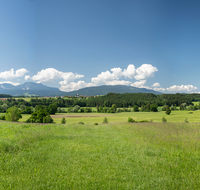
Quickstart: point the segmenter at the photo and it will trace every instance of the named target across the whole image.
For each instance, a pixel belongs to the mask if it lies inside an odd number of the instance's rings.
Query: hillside
[[[73,96],[77,94],[79,95],[90,96],[101,95],[105,95],[111,92],[114,93],[118,93],[122,94],[125,93],[147,93],[162,94],[159,92],[143,88],[138,88],[129,86],[121,85],[114,85],[116,86],[107,85],[92,87],[88,87],[84,88],[74,91],[68,92],[64,92],[62,91],[57,88],[49,87],[42,84],[40,83],[28,82],[17,86],[14,86],[10,84],[5,83],[0,85],[0,94],[8,94],[14,96],[21,96],[19,95],[28,96],[28,95],[35,96]]]
[[[104,85],[102,86],[92,87],[88,87],[84,88],[74,91],[70,92],[66,92],[65,95],[69,96],[73,96],[77,94],[79,95],[90,96],[101,95],[105,95],[111,92],[114,93],[121,93],[119,94],[128,93],[148,93],[161,94],[161,93],[156,91],[143,88],[138,88],[129,86],[121,85],[114,85],[116,86],[108,85]]]
[[[49,87],[42,84],[40,83],[28,82],[17,86],[13,86],[13,85],[5,83],[0,85],[0,94],[8,94],[14,96],[18,96],[22,95],[27,96],[29,95],[34,96],[60,96],[63,92],[61,91],[57,88]]]

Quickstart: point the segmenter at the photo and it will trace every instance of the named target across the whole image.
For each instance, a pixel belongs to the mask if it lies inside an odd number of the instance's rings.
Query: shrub
[[[31,118],[29,118],[24,122],[27,123],[32,123]]]
[[[162,111],[166,111],[167,105],[165,105],[162,107]]]
[[[129,117],[128,120],[129,124],[130,123],[136,122],[135,121],[133,118]]]
[[[185,123],[189,123],[189,122],[186,117],[185,122]]]
[[[5,118],[7,121],[11,121],[15,122],[19,120],[21,118],[22,118],[20,110],[14,106],[9,108],[8,108],[6,112]]]
[[[170,106],[167,106],[165,114],[166,113],[168,115],[170,115],[171,111],[169,107]]]
[[[61,124],[65,124],[66,123],[66,119],[63,117],[61,121]]]
[[[84,125],[84,122],[80,121],[82,122],[77,123],[80,124]]]
[[[105,117],[103,121],[103,123],[108,123],[108,119]]]
[[[162,121],[163,123],[167,122],[167,120],[163,115]]]
[[[94,125],[98,125],[97,121],[96,123],[95,121]]]
[[[138,121],[141,122],[150,122],[147,120],[140,120],[142,121]]]
[[[43,123],[53,123],[53,120],[50,115],[47,115],[47,116],[43,118]]]
[[[139,109],[137,105],[134,105],[133,111],[135,112],[139,112]]]
[[[158,108],[157,104],[152,104],[150,107],[150,111],[157,112],[158,111],[157,107]]]
[[[0,120],[5,120],[5,115],[2,115],[0,118]]]

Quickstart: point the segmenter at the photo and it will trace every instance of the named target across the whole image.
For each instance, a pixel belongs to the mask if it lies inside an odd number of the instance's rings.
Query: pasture
[[[62,117],[66,118],[67,123],[72,124],[77,123],[81,121],[88,124],[94,124],[95,122],[99,123],[99,124],[103,122],[104,117],[108,118],[109,123],[127,123],[128,117],[130,117],[137,121],[146,120],[154,122],[162,122],[163,115],[167,120],[167,122],[184,122],[186,118],[189,122],[200,122],[200,111],[187,111],[183,110],[185,111],[172,111],[170,115],[166,115],[164,111],[154,112],[131,112],[111,113],[56,113],[55,115],[51,115],[51,116],[54,120],[55,123],[60,124],[61,122]],[[20,118],[19,122],[23,122],[24,121],[30,117],[31,116],[27,114],[23,114],[21,120]]]
[[[23,189],[28,190],[41,189],[145,189],[199,189],[200,187],[200,147],[200,124],[172,123],[143,123],[125,124],[120,123],[110,124],[102,124],[97,126],[89,124],[83,125],[74,124],[56,125],[16,124],[7,122],[0,122],[0,189]]]

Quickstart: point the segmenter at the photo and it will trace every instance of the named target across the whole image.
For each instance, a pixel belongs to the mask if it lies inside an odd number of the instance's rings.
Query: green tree
[[[136,105],[134,105],[133,111],[136,112],[140,111],[139,110],[138,106]]]
[[[1,106],[3,110],[5,112],[6,112],[9,106],[5,103]]]
[[[7,121],[11,121],[15,122],[19,120],[21,117],[22,119],[21,113],[19,109],[17,107],[13,106],[13,107],[8,108],[6,112],[5,118]]]
[[[103,123],[108,123],[108,119],[105,117],[103,121]]]
[[[54,114],[58,111],[57,110],[58,107],[56,103],[52,104],[51,103],[48,107],[48,110],[49,114]]]
[[[63,117],[61,121],[61,124],[65,124],[66,123],[66,119]]]
[[[163,115],[162,122],[165,123],[167,122],[167,120]]]
[[[170,115],[171,111],[171,110],[167,104],[166,111],[165,113],[168,115]]]
[[[158,108],[157,104],[152,104],[150,107],[150,111],[157,112],[158,111],[157,106]]]

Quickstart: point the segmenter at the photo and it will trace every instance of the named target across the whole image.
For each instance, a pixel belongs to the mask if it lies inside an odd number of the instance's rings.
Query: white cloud
[[[9,84],[16,86],[20,85],[20,83],[17,83],[9,81],[3,81],[5,82],[0,82],[0,84],[8,83]]]
[[[115,80],[111,81],[106,82],[106,85],[129,85],[131,82],[130,81],[126,81],[122,80],[121,81]]]
[[[155,83],[151,86],[154,87],[160,87],[160,84],[159,83]]]
[[[116,80],[120,78],[122,73],[122,69],[120,68],[115,68],[111,69],[112,73],[110,71],[102,72],[96,77],[91,78],[91,82],[97,85],[100,85],[110,81]]]
[[[125,68],[124,71],[120,68],[112,68],[110,73],[110,71],[101,72],[97,77],[95,77],[91,78],[91,82],[95,84],[95,85],[110,84],[115,84],[115,83],[119,84],[128,84],[132,83],[128,81],[123,81],[120,83],[119,80],[122,76],[123,77],[131,79],[134,77],[137,80],[143,81],[147,79],[148,77],[152,77],[154,73],[154,72],[158,71],[158,69],[149,64],[144,64],[139,67],[140,68],[135,69],[135,67],[133,64],[129,64],[126,70]],[[136,82],[135,85],[140,86],[142,86],[138,84],[142,82]]]
[[[131,79],[133,78],[136,72],[135,66],[133,64],[129,64],[131,65],[128,65],[127,69],[124,69],[123,73],[123,77],[124,75],[127,79],[127,77]]]
[[[165,91],[165,88],[159,87],[161,88],[153,88],[153,90],[158,91]]]
[[[66,85],[62,85],[60,88],[61,91],[67,91],[65,92],[77,90],[82,88],[94,86],[97,86],[92,83],[87,83],[83,81],[79,81],[77,82],[70,82],[70,83]]]
[[[30,75],[27,75],[23,78],[26,80],[30,79]]]
[[[0,78],[7,79],[5,80],[21,77],[22,77],[26,74],[25,73],[29,72],[24,68],[23,68],[16,70],[16,73],[13,68],[11,69],[9,70],[11,71],[5,71],[0,73]]]
[[[136,70],[136,75],[133,77],[137,80],[142,80],[146,79],[150,77],[153,77],[154,76],[154,72],[158,71],[159,70],[155,67],[154,67],[150,64],[144,64],[142,65],[138,68]]]
[[[179,85],[174,85],[168,88],[166,88],[166,91],[172,91],[177,92],[181,91],[186,92],[184,91],[190,92],[194,90],[198,90],[196,89],[198,88],[192,85],[185,85],[177,86]]]
[[[143,88],[143,86],[146,82],[146,80],[139,80],[141,81],[137,81],[131,84],[131,86],[141,88]]]
[[[46,68],[48,69],[44,69],[38,72],[36,76],[35,74],[32,78],[32,80],[37,81],[37,83],[38,83],[44,82],[57,80],[61,79],[65,79],[59,83],[62,85],[66,85],[70,82],[76,79],[84,77],[84,75],[80,75],[75,73],[69,72],[65,72],[59,71],[53,68]]]

